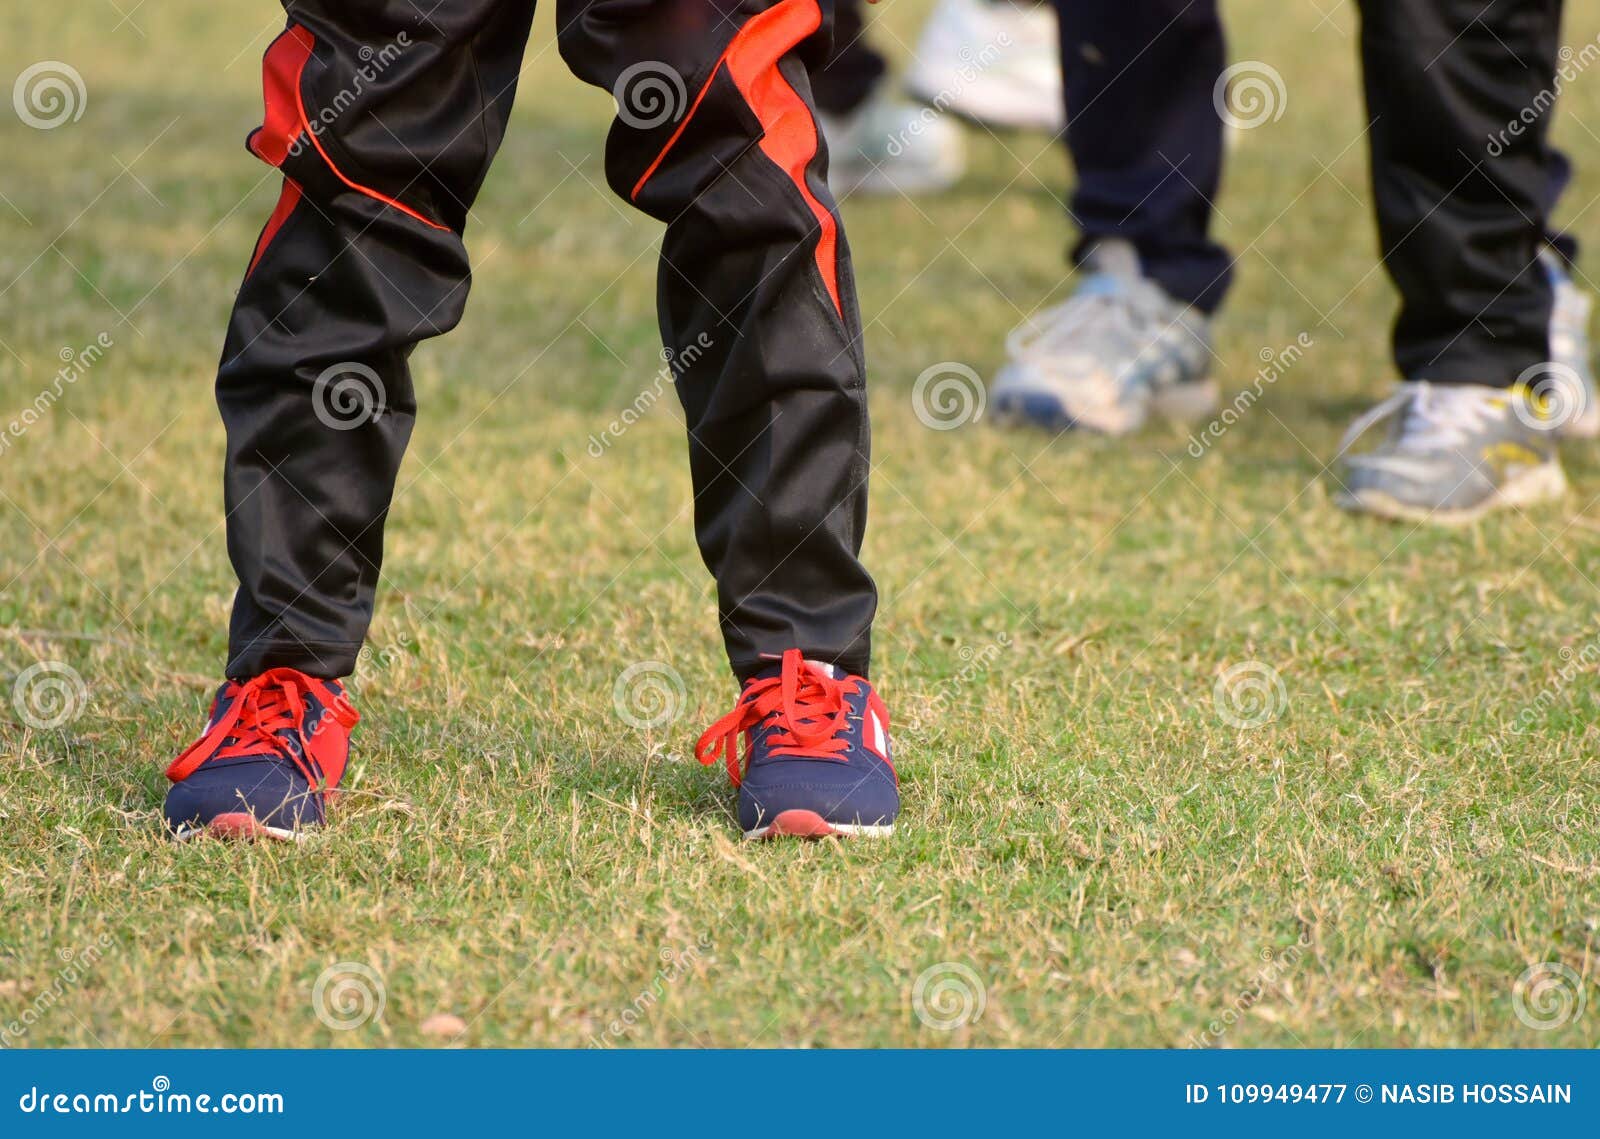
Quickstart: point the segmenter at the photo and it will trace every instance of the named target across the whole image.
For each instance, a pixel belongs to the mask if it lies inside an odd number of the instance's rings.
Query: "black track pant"
[[[470,278],[461,232],[506,126],[532,18],[532,0],[286,0],[289,28],[265,53],[266,116],[249,149],[284,173],[284,193],[258,243],[230,321],[216,392],[228,434],[225,479],[229,552],[240,582],[233,613],[228,674],[238,678],[283,665],[330,678],[351,673],[372,614],[386,515],[417,407],[406,360],[415,345],[460,321]],[[865,522],[868,435],[859,319],[844,238],[825,182],[826,160],[812,114],[806,66],[827,53],[827,15],[816,0],[558,0],[559,52],[578,76],[613,93],[620,106],[606,148],[607,178],[615,191],[667,225],[659,270],[659,317],[689,427],[697,541],[717,580],[722,628],[735,672],[745,676],[788,647],[866,673],[876,591],[857,558]]]
[[[1568,175],[1565,160],[1547,145],[1562,0],[1363,0],[1361,46],[1369,117],[1374,199],[1383,259],[1402,296],[1393,342],[1397,364],[1407,377],[1509,385],[1524,368],[1546,359],[1550,290],[1534,257],[1547,240],[1571,256],[1571,243],[1549,231],[1548,214]],[[1227,58],[1216,0],[1055,0],[1061,16],[1069,142],[1079,178],[1071,204],[1086,242],[1123,236],[1138,246],[1147,271],[1175,295],[1209,309],[1218,305],[1229,279],[1232,258],[1207,233],[1221,166],[1223,129],[1211,97]],[[1284,74],[1288,116],[1293,116],[1298,77]]]

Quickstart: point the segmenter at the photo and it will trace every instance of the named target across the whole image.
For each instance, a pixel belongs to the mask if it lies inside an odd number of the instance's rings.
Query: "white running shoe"
[[[925,25],[905,84],[912,96],[938,110],[947,110],[982,124],[1004,129],[1035,130],[1055,134],[1064,129],[1062,73],[1056,15],[1050,4],[1014,3],[1009,0],[942,0]]]
[[[1600,397],[1597,393],[1588,331],[1593,298],[1574,284],[1559,255],[1547,247],[1539,255],[1553,290],[1553,305],[1549,329],[1549,348],[1552,361],[1579,377],[1581,390],[1565,394],[1564,398],[1571,401],[1570,414],[1558,427],[1559,435],[1571,438],[1593,438],[1600,435]]]
[[[946,189],[960,177],[965,167],[964,141],[957,126],[928,108],[879,93],[849,115],[818,114],[829,149],[829,183],[836,197],[843,199],[853,193],[914,195]]]
[[[1347,509],[1392,519],[1447,524],[1465,524],[1501,507],[1529,505],[1562,497],[1568,485],[1556,452],[1554,424],[1546,418],[1548,407],[1520,385],[1509,389],[1470,384],[1443,384],[1415,381],[1401,383],[1396,393],[1356,419],[1347,432],[1335,458],[1346,461],[1334,502]],[[1369,429],[1387,421],[1391,425],[1386,439],[1370,452],[1350,455],[1351,448]]]
[[[1009,359],[996,376],[990,396],[997,423],[1027,423],[1057,432],[1077,429],[1118,436],[1139,429],[1152,414],[1183,421],[1203,418],[1218,406],[1218,384],[1207,377],[1211,360],[1209,319],[1200,311],[1174,299],[1141,272],[1137,252],[1125,241],[1109,240],[1098,243],[1083,260],[1084,280],[1068,300],[1031,318],[1008,337]]]

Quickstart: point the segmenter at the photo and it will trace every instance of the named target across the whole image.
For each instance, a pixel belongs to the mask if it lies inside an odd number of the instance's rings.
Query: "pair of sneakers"
[[[796,648],[746,682],[734,708],[706,731],[695,749],[702,764],[723,763],[738,792],[738,823],[747,838],[857,836],[888,837],[899,810],[898,781],[891,755],[888,711],[866,677],[843,674],[837,667],[805,659]],[[275,668],[248,679],[226,681],[216,695],[204,733],[167,768],[170,786],[163,809],[168,829],[180,841],[206,835],[224,838],[298,840],[324,823],[348,764],[351,732],[360,719],[341,681],[311,677],[292,668]]]
[[[1343,462],[1334,499],[1344,508],[1391,518],[1448,524],[1469,522],[1496,508],[1527,505],[1560,497],[1568,486],[1557,455],[1556,438],[1600,435],[1600,400],[1596,399],[1588,335],[1590,298],[1574,285],[1556,254],[1540,255],[1555,296],[1550,329],[1551,362],[1526,382],[1507,387],[1409,381],[1353,423],[1334,458]],[[1170,296],[1143,275],[1133,247],[1115,239],[1095,246],[1084,259],[1084,278],[1072,297],[1018,328],[1008,340],[1008,361],[995,378],[989,398],[998,421],[1118,435],[1133,431],[1155,415],[1188,422],[1216,411],[1219,387],[1209,374],[1212,357],[1210,319]],[[1366,432],[1385,422],[1390,426],[1383,442],[1366,454],[1349,453]]]

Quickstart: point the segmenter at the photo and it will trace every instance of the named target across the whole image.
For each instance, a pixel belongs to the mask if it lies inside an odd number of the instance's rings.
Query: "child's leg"
[[[848,255],[825,177],[826,157],[815,121],[805,64],[827,57],[827,29],[817,0],[559,0],[560,50],[578,76],[613,93],[620,107],[605,154],[608,178],[617,193],[666,223],[658,291],[662,335],[674,358],[688,426],[700,549],[717,580],[724,636],[735,672],[746,678],[789,649],[865,675],[876,589],[857,557],[865,524],[868,434],[860,324]]]
[[[381,557],[384,520],[416,410],[406,358],[417,341],[450,330],[462,315],[470,275],[460,232],[507,121],[533,7],[529,0],[457,0],[417,7],[372,0],[288,0],[289,28],[265,53],[265,124],[248,140],[251,151],[285,173],[283,197],[260,238],[230,320],[216,388],[227,431],[225,482],[229,552],[240,581],[232,621],[228,676],[245,679],[280,666],[328,678],[350,673],[370,619]]]

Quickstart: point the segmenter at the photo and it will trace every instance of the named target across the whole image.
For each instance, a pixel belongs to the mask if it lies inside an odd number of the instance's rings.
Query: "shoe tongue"
[[[833,679],[838,679],[845,675],[842,669],[835,665],[821,661],[807,658],[804,662]],[[782,661],[774,661],[754,674],[751,679],[756,680],[780,677],[782,670]]]
[[[1497,399],[1502,399],[1508,394],[1505,388],[1473,383],[1430,383],[1419,386],[1412,406],[1425,415],[1449,415],[1450,411],[1489,403]]]

